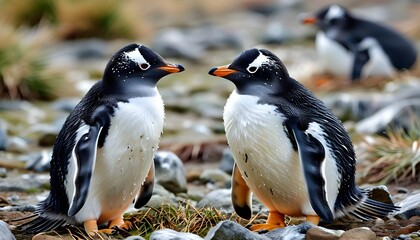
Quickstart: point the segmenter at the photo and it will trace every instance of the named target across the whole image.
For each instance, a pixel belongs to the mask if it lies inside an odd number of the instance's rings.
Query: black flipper
[[[76,159],[77,168],[76,166],[75,192],[68,211],[68,216],[74,216],[83,206],[86,200],[88,193],[92,175],[93,173],[96,160],[96,156],[100,134],[104,126],[109,126],[110,117],[105,107],[101,107],[94,111],[92,118],[92,122],[90,126],[89,131],[80,137],[75,146],[73,154]]]
[[[353,67],[352,66],[351,79],[352,81],[359,80],[361,77],[362,72],[363,68],[365,65],[369,60],[369,54],[367,49],[362,49],[364,50],[358,49],[356,48],[353,52],[354,56]]]
[[[154,183],[155,171],[154,162],[152,162],[147,176],[144,182],[141,187],[140,191],[134,205],[135,208],[138,209],[145,205],[151,198],[153,193]]]
[[[303,171],[306,182],[311,205],[315,212],[326,222],[332,222],[334,218],[327,201],[326,192],[325,188],[326,184],[321,172],[321,165],[325,159],[325,151],[323,145],[316,138],[309,134],[305,133],[305,129],[301,128],[296,118],[292,121],[286,121],[286,127],[293,132],[297,145]]]

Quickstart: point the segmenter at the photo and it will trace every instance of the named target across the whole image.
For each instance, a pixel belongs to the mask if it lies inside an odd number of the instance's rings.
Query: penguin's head
[[[286,84],[289,78],[287,70],[280,59],[271,52],[265,49],[260,49],[252,48],[241,53],[236,57],[230,65],[215,67],[210,70],[208,74],[212,75],[222,77],[227,79],[234,83],[239,92],[253,92],[264,89],[277,90]]]
[[[104,83],[114,86],[123,86],[129,88],[138,85],[150,85],[155,86],[159,79],[169,74],[174,73],[181,72],[184,70],[183,66],[176,64],[172,64],[166,63],[164,59],[157,53],[144,45],[136,44],[129,44],[118,51],[114,54],[106,66],[103,79]]]
[[[314,24],[318,26],[321,30],[325,31],[332,28],[338,28],[343,29],[347,27],[351,23],[352,17],[350,13],[343,7],[339,5],[333,4],[335,5],[330,5],[323,8],[316,12],[315,16],[307,17],[303,18],[302,22],[305,24]]]

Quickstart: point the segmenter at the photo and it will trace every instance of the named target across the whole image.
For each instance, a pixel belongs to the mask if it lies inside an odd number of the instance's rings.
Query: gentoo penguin
[[[52,152],[50,175],[51,190],[47,198],[40,203],[31,221],[20,226],[21,230],[30,233],[48,231],[67,224],[83,224],[86,232],[93,237],[98,231],[98,224],[108,223],[109,229],[103,229],[98,232],[112,233],[112,228],[127,228],[131,225],[124,222],[122,216],[124,212],[134,200],[136,209],[147,203],[152,194],[154,178],[153,156],[158,147],[164,121],[164,105],[156,86],[158,80],[169,74],[183,71],[185,69],[180,65],[167,64],[162,57],[144,45],[131,44],[124,47],[114,54],[106,66],[102,79],[93,86],[70,114],[59,133]]]
[[[285,226],[284,215],[293,216],[306,216],[306,220],[318,225],[320,218],[327,222],[342,216],[350,215],[364,220],[384,216],[397,209],[397,207],[369,199],[367,192],[355,186],[355,154],[350,137],[339,120],[326,106],[301,84],[290,76],[280,59],[268,50],[253,48],[245,51],[235,58],[231,64],[211,69],[209,74],[225,78],[234,83],[236,88],[229,97],[225,106],[223,116],[227,139],[235,161],[232,178],[232,202],[235,210],[240,217],[247,219],[251,218],[251,191],[255,194],[258,198],[270,211],[266,224],[253,225],[251,229],[255,231],[272,229]]]
[[[321,30],[317,33],[316,40],[316,47],[319,57],[320,63],[326,71],[339,75],[349,76],[351,80],[355,80],[370,76],[392,76],[398,70],[410,69],[415,64],[417,55],[415,47],[408,39],[389,27],[367,20],[356,17],[343,7],[338,5],[331,5],[318,10],[313,17],[307,17],[303,19],[303,23],[308,24],[315,24]]]

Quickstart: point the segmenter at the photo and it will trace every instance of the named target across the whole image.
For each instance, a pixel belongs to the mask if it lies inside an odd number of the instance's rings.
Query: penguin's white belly
[[[330,39],[322,32],[318,32],[316,38],[316,47],[320,63],[323,70],[337,75],[350,76],[354,62],[354,55],[338,43]],[[367,38],[359,43],[357,47],[363,49],[368,49],[369,57],[369,61],[363,66],[361,74],[362,77],[375,76],[391,76],[396,72],[390,60],[377,41],[372,38]]]
[[[316,48],[320,63],[323,70],[337,75],[349,76],[352,68],[354,56],[348,51],[343,47],[341,45],[325,36],[324,32],[318,32],[316,36]]]
[[[269,208],[291,216],[314,215],[315,213],[311,207],[298,155],[294,150],[283,128],[282,122],[284,118],[281,113],[275,112],[275,106],[257,104],[258,97],[247,95],[238,95],[235,90],[229,98],[226,104],[224,112],[224,120],[227,139],[230,146],[236,163],[243,177],[251,191]]]
[[[128,103],[119,103],[111,120],[111,124],[103,147],[98,149],[96,162],[87,199],[81,210],[75,215],[76,221],[81,222],[90,219],[98,219],[99,223],[108,221],[120,217],[136,197],[144,181],[153,160],[153,154],[157,150],[163,126],[164,116],[164,109],[162,100],[159,94],[154,97],[145,97],[130,99]]]
[[[368,49],[370,59],[369,60],[364,67],[362,71],[362,76],[366,77],[367,76],[391,76],[396,72],[389,58],[380,45],[375,39],[371,38],[365,38],[359,45],[359,47],[366,48]]]

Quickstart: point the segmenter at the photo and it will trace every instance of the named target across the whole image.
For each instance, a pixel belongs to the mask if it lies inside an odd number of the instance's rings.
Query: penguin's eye
[[[147,63],[143,63],[138,66],[143,70],[147,70],[150,66],[151,65]]]
[[[254,66],[249,66],[247,69],[247,71],[251,73],[255,73],[258,69],[258,67]]]

